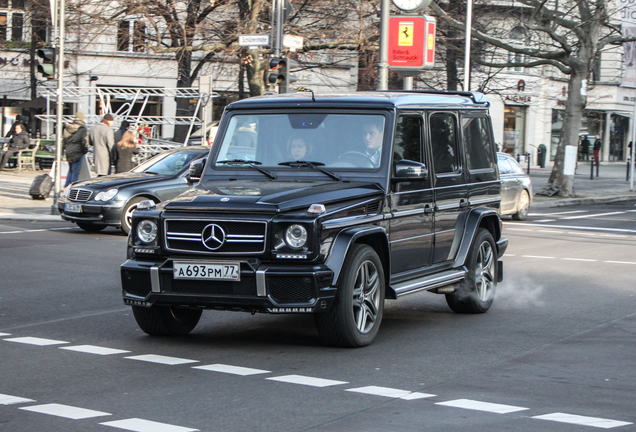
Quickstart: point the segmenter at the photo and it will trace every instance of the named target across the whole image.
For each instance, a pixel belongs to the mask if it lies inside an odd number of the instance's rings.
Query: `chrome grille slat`
[[[168,219],[164,220],[164,229],[167,249],[171,251],[187,252],[212,255],[217,254],[259,254],[264,253],[266,244],[267,221],[252,221],[221,219]],[[222,226],[226,236],[224,244],[219,249],[213,250],[208,249],[203,243],[202,234],[204,228],[210,224]]]
[[[69,195],[69,199],[72,201],[79,201],[83,202],[88,201],[91,197],[93,192],[90,190],[83,189],[79,188],[72,188],[70,191]]]

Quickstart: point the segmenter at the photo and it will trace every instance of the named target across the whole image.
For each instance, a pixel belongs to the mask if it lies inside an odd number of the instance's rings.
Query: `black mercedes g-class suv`
[[[500,259],[506,248],[497,211],[500,203],[500,185],[488,101],[479,93],[394,91],[338,94],[299,93],[251,98],[227,106],[208,158],[191,164],[190,179],[196,187],[164,204],[141,203],[134,214],[128,242],[128,259],[121,267],[124,303],[132,306],[135,319],[142,330],[151,335],[180,335],[193,331],[204,309],[245,311],[278,314],[314,314],[319,336],[328,344],[352,347],[366,346],[374,340],[382,321],[384,301],[423,290],[444,295],[453,312],[480,313],[488,311],[503,273]]]

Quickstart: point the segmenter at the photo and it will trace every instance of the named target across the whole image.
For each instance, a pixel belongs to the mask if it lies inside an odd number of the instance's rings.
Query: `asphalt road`
[[[157,338],[144,335],[121,300],[118,268],[124,259],[126,238],[113,229],[91,235],[64,223],[0,222],[0,430],[16,431],[242,431],[563,431],[603,429],[635,430],[634,394],[636,389],[636,302],[634,282],[636,267],[636,202],[610,205],[543,209],[523,222],[504,221],[504,232],[511,242],[504,260],[504,278],[490,312],[480,315],[452,314],[443,297],[423,292],[388,302],[382,327],[374,345],[360,349],[338,349],[321,346],[310,316],[273,316],[226,312],[206,312],[191,336],[179,338]]]

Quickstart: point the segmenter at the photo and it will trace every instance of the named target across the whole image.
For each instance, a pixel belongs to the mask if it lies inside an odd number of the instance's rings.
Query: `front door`
[[[406,275],[430,265],[433,242],[433,195],[430,174],[427,178],[393,181],[390,197],[391,215],[390,226],[391,267],[393,276],[402,273]],[[396,163],[401,160],[407,160],[428,165],[427,157],[423,151],[423,117],[420,113],[411,115],[402,115],[398,117],[393,151],[393,175],[395,170]]]

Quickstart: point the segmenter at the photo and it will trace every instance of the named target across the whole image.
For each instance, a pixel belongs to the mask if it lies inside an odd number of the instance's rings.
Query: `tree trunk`
[[[191,74],[191,52],[185,50],[178,54],[178,74],[177,88],[182,88],[191,87],[192,83]],[[175,98],[176,106],[176,116],[191,116],[193,113],[189,98],[184,97],[182,98]],[[174,133],[174,142],[184,142],[190,125],[176,125]]]
[[[569,81],[568,98],[566,106],[562,130],[553,167],[548,184],[559,187],[559,196],[567,197],[573,195],[574,191],[574,175],[566,175],[564,172],[565,155],[567,146],[573,146],[578,147],[579,136],[583,111],[586,102],[585,97],[581,95],[581,90],[583,81],[590,72],[573,69]]]

